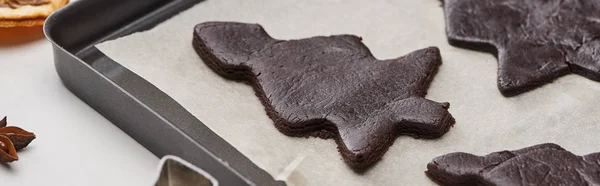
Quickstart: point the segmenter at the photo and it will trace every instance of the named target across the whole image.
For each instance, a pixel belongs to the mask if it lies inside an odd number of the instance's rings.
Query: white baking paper
[[[506,149],[517,149],[541,143],[556,143],[577,154],[582,155],[600,150],[600,83],[575,75],[568,75],[542,87],[515,97],[507,98],[500,94],[496,86],[497,70],[497,61],[492,55],[453,47],[447,44],[442,6],[439,0],[234,0],[209,0],[203,2],[149,31],[132,35],[98,45],[101,51],[150,82],[173,98],[200,120],[275,178],[284,179],[290,185],[434,185],[424,174],[427,163],[434,157],[457,151],[469,152],[481,155]],[[333,140],[287,137],[277,131],[250,87],[244,84],[226,80],[211,71],[199,58],[192,48],[193,26],[204,21],[235,21],[261,24],[271,36],[280,39],[297,39],[320,35],[347,34],[359,35],[377,58],[382,59],[394,58],[428,46],[438,46],[442,52],[443,63],[428,92],[427,98],[437,101],[446,101],[451,103],[450,111],[456,119],[456,125],[442,138],[435,140],[419,140],[404,136],[398,138],[380,162],[360,176],[344,164]]]

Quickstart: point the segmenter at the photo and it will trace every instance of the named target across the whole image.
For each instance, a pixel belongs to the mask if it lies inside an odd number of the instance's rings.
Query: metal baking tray
[[[157,156],[174,155],[185,159],[215,177],[221,185],[285,185],[284,181],[276,181],[267,173],[255,165],[246,157],[212,131],[175,101],[154,86],[109,58],[93,46],[99,43],[140,31],[147,30],[188,8],[202,2],[202,0],[83,0],[74,2],[50,16],[44,26],[44,32],[47,38],[53,45],[55,67],[65,87]]]

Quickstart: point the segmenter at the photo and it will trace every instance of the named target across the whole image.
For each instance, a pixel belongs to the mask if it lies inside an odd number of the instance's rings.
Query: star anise
[[[35,134],[27,131],[18,127],[12,126],[7,126],[7,120],[5,116],[0,122],[0,162],[10,162],[18,160],[17,151],[22,149],[26,147],[30,142],[36,138]]]

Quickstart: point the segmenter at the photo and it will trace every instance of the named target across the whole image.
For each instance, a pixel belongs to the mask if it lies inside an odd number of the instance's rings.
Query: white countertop
[[[18,126],[35,133],[37,137],[29,146],[19,153],[19,160],[4,166],[0,163],[0,185],[7,186],[61,185],[112,186],[118,185],[131,186],[137,185],[144,186],[153,185],[159,159],[69,91],[61,82],[54,67],[51,45],[46,39],[42,37],[34,41],[17,44],[7,44],[2,42],[7,36],[0,36],[0,51],[0,116],[8,116],[8,124]]]

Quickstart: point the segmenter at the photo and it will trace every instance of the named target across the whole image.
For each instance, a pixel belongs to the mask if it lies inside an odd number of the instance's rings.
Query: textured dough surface
[[[334,139],[342,156],[348,165],[359,169],[368,167],[380,159],[399,134],[428,139],[441,137],[454,124],[454,120],[448,111],[449,103],[439,103],[423,98],[442,61],[439,49],[432,47],[415,51],[405,56],[387,60],[379,60],[374,57],[358,36],[350,35],[319,36],[296,40],[280,40],[272,38],[260,25],[234,22],[206,22],[197,25],[194,30],[193,46],[205,63],[224,78],[244,81],[250,83],[278,130],[289,136],[306,137],[310,136]]]
[[[445,10],[447,25],[447,34],[451,44],[461,47],[490,52],[498,55],[498,87],[504,95],[511,96],[536,88],[568,73],[575,73],[596,81],[600,81],[600,17],[600,1],[590,0],[445,0]]]
[[[588,154],[598,151],[600,127],[598,100],[600,100],[600,84],[577,75],[568,75],[528,93],[508,98],[501,95],[495,83],[497,78],[497,60],[490,54],[457,48],[449,45],[445,31],[444,12],[439,0],[372,0],[367,3],[363,0],[207,0],[149,31],[135,34],[98,45],[100,50],[129,69],[147,80],[176,100],[191,113],[259,166],[278,179],[285,180],[291,185],[435,185],[424,173],[427,163],[438,156],[453,152],[466,152],[482,155],[502,149],[517,149],[543,143],[556,143],[576,154]],[[443,60],[425,98],[434,101],[451,103],[451,112],[457,124],[441,138],[434,140],[421,140],[401,135],[389,149],[385,156],[369,170],[358,176],[341,160],[338,152],[329,150],[337,148],[334,141],[311,138],[292,138],[284,135],[276,129],[249,85],[224,79],[209,68],[199,59],[190,42],[193,38],[193,28],[196,24],[208,21],[229,21],[259,23],[275,38],[298,39],[321,35],[353,34],[362,37],[365,44],[377,59],[392,59],[420,48],[436,46],[440,49]],[[292,165],[290,174],[284,174],[287,166]]]
[[[426,172],[429,177],[433,179],[441,185],[469,185],[502,186],[548,185],[600,185],[600,153],[594,153],[583,156],[578,156],[564,149],[558,145],[549,143],[537,145],[513,151],[501,151],[489,154],[485,156],[478,156],[466,153],[452,153],[435,158],[432,162],[427,165],[428,171]]]

